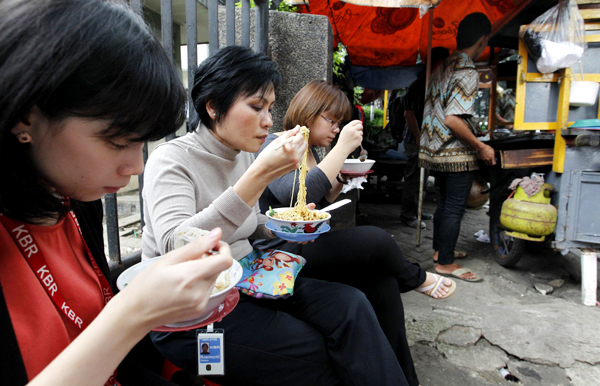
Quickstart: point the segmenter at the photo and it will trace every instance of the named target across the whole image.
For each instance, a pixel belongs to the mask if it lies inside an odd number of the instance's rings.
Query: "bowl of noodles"
[[[332,216],[327,212],[321,211],[308,208],[306,201],[307,190],[306,183],[306,177],[308,172],[307,159],[309,148],[307,148],[302,159],[300,166],[294,173],[294,183],[292,187],[292,198],[297,191],[296,202],[292,207],[270,208],[266,214],[271,221],[269,223],[270,229],[277,235],[284,239],[280,234],[286,235],[287,234],[313,234],[319,230]],[[303,126],[299,130],[303,136],[305,141],[308,143],[310,131],[307,127]]]
[[[325,223],[320,224],[319,228],[315,232],[311,233],[291,233],[279,231],[272,223],[271,220],[265,224],[266,228],[270,230],[279,238],[287,241],[296,242],[305,242],[314,240],[322,234],[327,232],[331,229],[329,224]]]
[[[228,294],[241,279],[243,272],[241,265],[234,259],[232,266],[226,270],[222,271],[218,276],[206,306],[202,313],[191,319],[171,324],[165,325],[168,327],[180,328],[197,324],[209,318],[220,306],[226,299]],[[125,270],[117,279],[116,284],[120,291],[125,288],[141,271],[158,261],[161,257],[158,257],[143,261]],[[181,230],[175,236],[175,246],[180,247],[190,242],[195,238],[203,236],[209,232],[198,228],[189,227]],[[209,256],[204,258],[211,258]]]
[[[317,232],[322,226],[328,222],[331,217],[330,213],[317,210],[312,210],[305,207],[299,212],[297,207],[292,208],[286,207],[271,209],[265,213],[270,220],[270,224],[277,232],[299,234],[308,234]]]
[[[371,169],[375,163],[375,160],[368,159],[364,161],[360,161],[359,159],[347,159],[344,163],[342,167],[340,172],[341,174],[362,175],[368,174]]]

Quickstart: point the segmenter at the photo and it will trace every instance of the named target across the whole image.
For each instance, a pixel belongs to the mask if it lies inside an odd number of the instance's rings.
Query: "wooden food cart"
[[[581,250],[582,268],[582,298],[585,305],[596,305],[596,281],[597,263],[596,250],[600,245],[600,207],[594,199],[600,197],[600,127],[578,128],[569,127],[576,121],[591,119],[600,119],[600,106],[597,99],[595,105],[587,107],[571,107],[569,101],[572,80],[582,78],[569,68],[550,74],[540,74],[533,61],[529,59],[524,43],[519,41],[519,62],[516,80],[517,85],[514,130],[515,135],[487,142],[499,153],[499,167],[489,169],[490,191],[490,236],[497,263],[509,267],[515,265],[520,259],[528,241],[508,235],[507,230],[500,222],[501,205],[509,195],[508,185],[516,178],[530,175],[534,172],[545,174],[545,181],[553,185],[551,196],[552,203],[558,210],[558,217],[554,234],[549,241],[552,247],[558,251]],[[579,0],[578,4],[585,22],[588,50],[581,62],[584,81],[600,82],[600,9],[598,0]],[[496,86],[492,84],[490,100],[494,100]]]

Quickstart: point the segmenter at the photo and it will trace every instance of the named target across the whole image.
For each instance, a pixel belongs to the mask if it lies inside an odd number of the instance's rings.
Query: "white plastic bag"
[[[563,68],[569,67],[581,59],[587,47],[584,23],[575,0],[560,0],[558,5],[553,7],[537,18],[519,35],[525,43],[529,54],[535,62],[539,72],[544,73],[551,73]]]

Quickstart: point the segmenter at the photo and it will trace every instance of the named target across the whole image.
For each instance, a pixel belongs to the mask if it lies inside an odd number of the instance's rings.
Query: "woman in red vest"
[[[107,385],[126,384],[129,368],[117,367],[132,347],[153,328],[193,317],[203,310],[218,273],[232,264],[229,247],[220,240],[221,230],[215,229],[207,236],[167,256],[143,272],[122,291],[113,297],[102,237],[102,207],[100,199],[105,193],[115,193],[143,170],[142,149],[144,141],[159,139],[180,127],[185,117],[185,92],[169,58],[142,20],[122,2],[94,0],[3,0],[0,4],[0,236],[0,342],[0,385]],[[137,384],[166,384],[155,377],[133,376]],[[207,259],[198,259],[212,248],[221,252]]]

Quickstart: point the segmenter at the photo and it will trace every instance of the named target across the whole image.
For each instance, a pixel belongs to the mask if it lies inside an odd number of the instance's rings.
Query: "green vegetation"
[[[360,101],[361,98],[364,91],[363,87],[357,86],[354,89],[354,99],[353,104],[356,105],[361,105],[362,107],[362,103]]]
[[[383,125],[383,110],[376,108],[375,107],[374,115],[374,119],[371,121],[369,121],[371,111],[371,107],[372,106],[368,105],[367,106],[363,106],[363,108],[365,113],[365,117],[367,122],[367,126],[377,126],[382,127]]]
[[[363,106],[365,114],[365,135],[367,139],[374,140],[377,135],[383,130],[383,110],[376,108],[374,112],[374,119],[370,121],[370,117],[371,105]]]
[[[288,12],[295,13],[297,8],[297,7],[289,5],[284,1],[282,1],[279,6],[278,9],[280,11],[284,12]]]
[[[289,12],[294,13],[296,12],[296,8],[297,7],[288,5],[285,1],[281,1],[277,10],[284,12]],[[242,1],[238,1],[235,3],[236,7],[241,8],[242,6]],[[250,0],[250,8],[254,8],[255,6],[255,2],[254,0]],[[269,3],[269,9],[275,9],[273,5],[273,2],[270,0]]]
[[[341,43],[337,43],[339,44],[333,52],[333,72],[334,76],[343,78],[344,76],[341,69],[347,55],[346,47]]]

